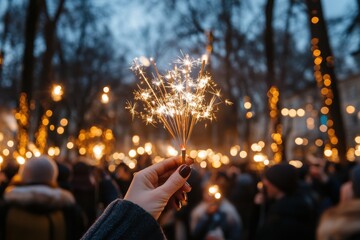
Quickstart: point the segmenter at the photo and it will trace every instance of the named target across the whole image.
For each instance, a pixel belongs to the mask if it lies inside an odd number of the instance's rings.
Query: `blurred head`
[[[352,183],[352,187],[354,195],[354,198],[360,198],[360,165],[356,165],[351,171],[351,174],[350,179]]]
[[[24,165],[22,165],[19,171],[20,182],[24,184],[37,184],[56,185],[56,180],[58,176],[58,169],[56,164],[53,160],[46,156],[41,156],[37,158],[31,158],[26,161]]]
[[[321,175],[324,171],[325,166],[326,164],[326,160],[322,158],[311,156],[309,156],[308,159],[309,169],[309,173],[312,177],[317,178],[321,177]]]
[[[269,198],[277,198],[282,195],[292,194],[297,188],[298,182],[298,178],[296,168],[291,165],[286,163],[282,163],[273,166],[267,169],[264,176],[263,183],[264,184]]]
[[[329,209],[325,211],[321,218],[319,225],[317,229],[317,240],[355,240],[360,239],[360,200],[353,200]]]

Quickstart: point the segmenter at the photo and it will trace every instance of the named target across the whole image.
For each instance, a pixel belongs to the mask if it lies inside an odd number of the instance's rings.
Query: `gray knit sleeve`
[[[166,239],[161,228],[155,219],[146,211],[137,205],[129,201],[117,199],[110,204],[99,218],[89,229],[82,238],[83,240],[88,239],[126,239],[130,240],[147,239]]]

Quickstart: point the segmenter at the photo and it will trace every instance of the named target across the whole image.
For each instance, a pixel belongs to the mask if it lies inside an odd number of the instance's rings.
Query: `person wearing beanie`
[[[20,168],[17,176],[14,177],[15,180],[5,189],[4,198],[5,203],[0,208],[0,239],[37,239],[41,240],[54,239],[79,239],[84,231],[84,222],[82,213],[80,209],[76,204],[74,196],[69,191],[62,189],[57,186],[58,169],[56,163],[51,159],[46,156],[40,156],[40,157],[28,159]]]
[[[316,216],[314,207],[307,200],[305,195],[298,191],[298,180],[297,169],[291,165],[286,163],[281,163],[268,168],[265,172],[262,180],[264,187],[264,192],[262,197],[263,201],[262,204],[265,204],[266,214],[264,218],[264,222],[258,227],[258,231],[256,239],[261,240],[286,240],[290,239],[295,240],[301,240],[306,239],[308,240],[315,239],[315,226]]]

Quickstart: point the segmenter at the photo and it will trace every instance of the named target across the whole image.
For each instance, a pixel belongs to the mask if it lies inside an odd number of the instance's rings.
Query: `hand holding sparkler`
[[[154,125],[161,122],[168,131],[181,147],[182,158],[184,163],[186,152],[186,145],[192,132],[194,125],[198,122],[206,119],[211,121],[215,118],[215,114],[218,110],[218,106],[221,102],[220,90],[216,89],[216,85],[208,74],[204,72],[205,66],[205,62],[198,59],[194,59],[186,55],[182,58],[179,58],[175,63],[173,70],[167,71],[167,74],[161,75],[156,65],[155,61],[150,59],[155,71],[153,79],[148,78],[143,70],[143,64],[137,59],[135,59],[131,68],[136,73],[139,75],[140,81],[138,88],[134,93],[135,104],[128,102],[127,107],[133,116],[137,115],[147,123]],[[194,77],[193,68],[201,66],[199,73]],[[141,103],[142,107],[140,111],[136,109],[137,103]],[[225,100],[225,103],[230,104],[229,100]]]

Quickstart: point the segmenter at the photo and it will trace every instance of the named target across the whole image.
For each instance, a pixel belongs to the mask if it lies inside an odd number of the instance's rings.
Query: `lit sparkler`
[[[218,110],[218,106],[222,101],[220,91],[212,80],[209,74],[205,72],[205,62],[198,59],[194,59],[186,55],[182,58],[178,58],[174,63],[174,68],[162,76],[159,71],[154,60],[149,59],[155,71],[152,78],[147,77],[143,69],[145,66],[139,59],[135,59],[131,68],[139,77],[140,81],[138,88],[134,93],[134,97],[135,103],[127,102],[127,108],[133,116],[138,116],[148,124],[156,125],[161,122],[174,139],[178,141],[181,147],[183,161],[185,161],[185,152],[186,146],[195,124],[203,120],[212,120],[216,119],[215,114]],[[198,75],[193,72],[194,68],[200,68]],[[142,106],[142,110],[138,111],[135,107]],[[225,100],[225,104],[231,104],[229,100]]]

